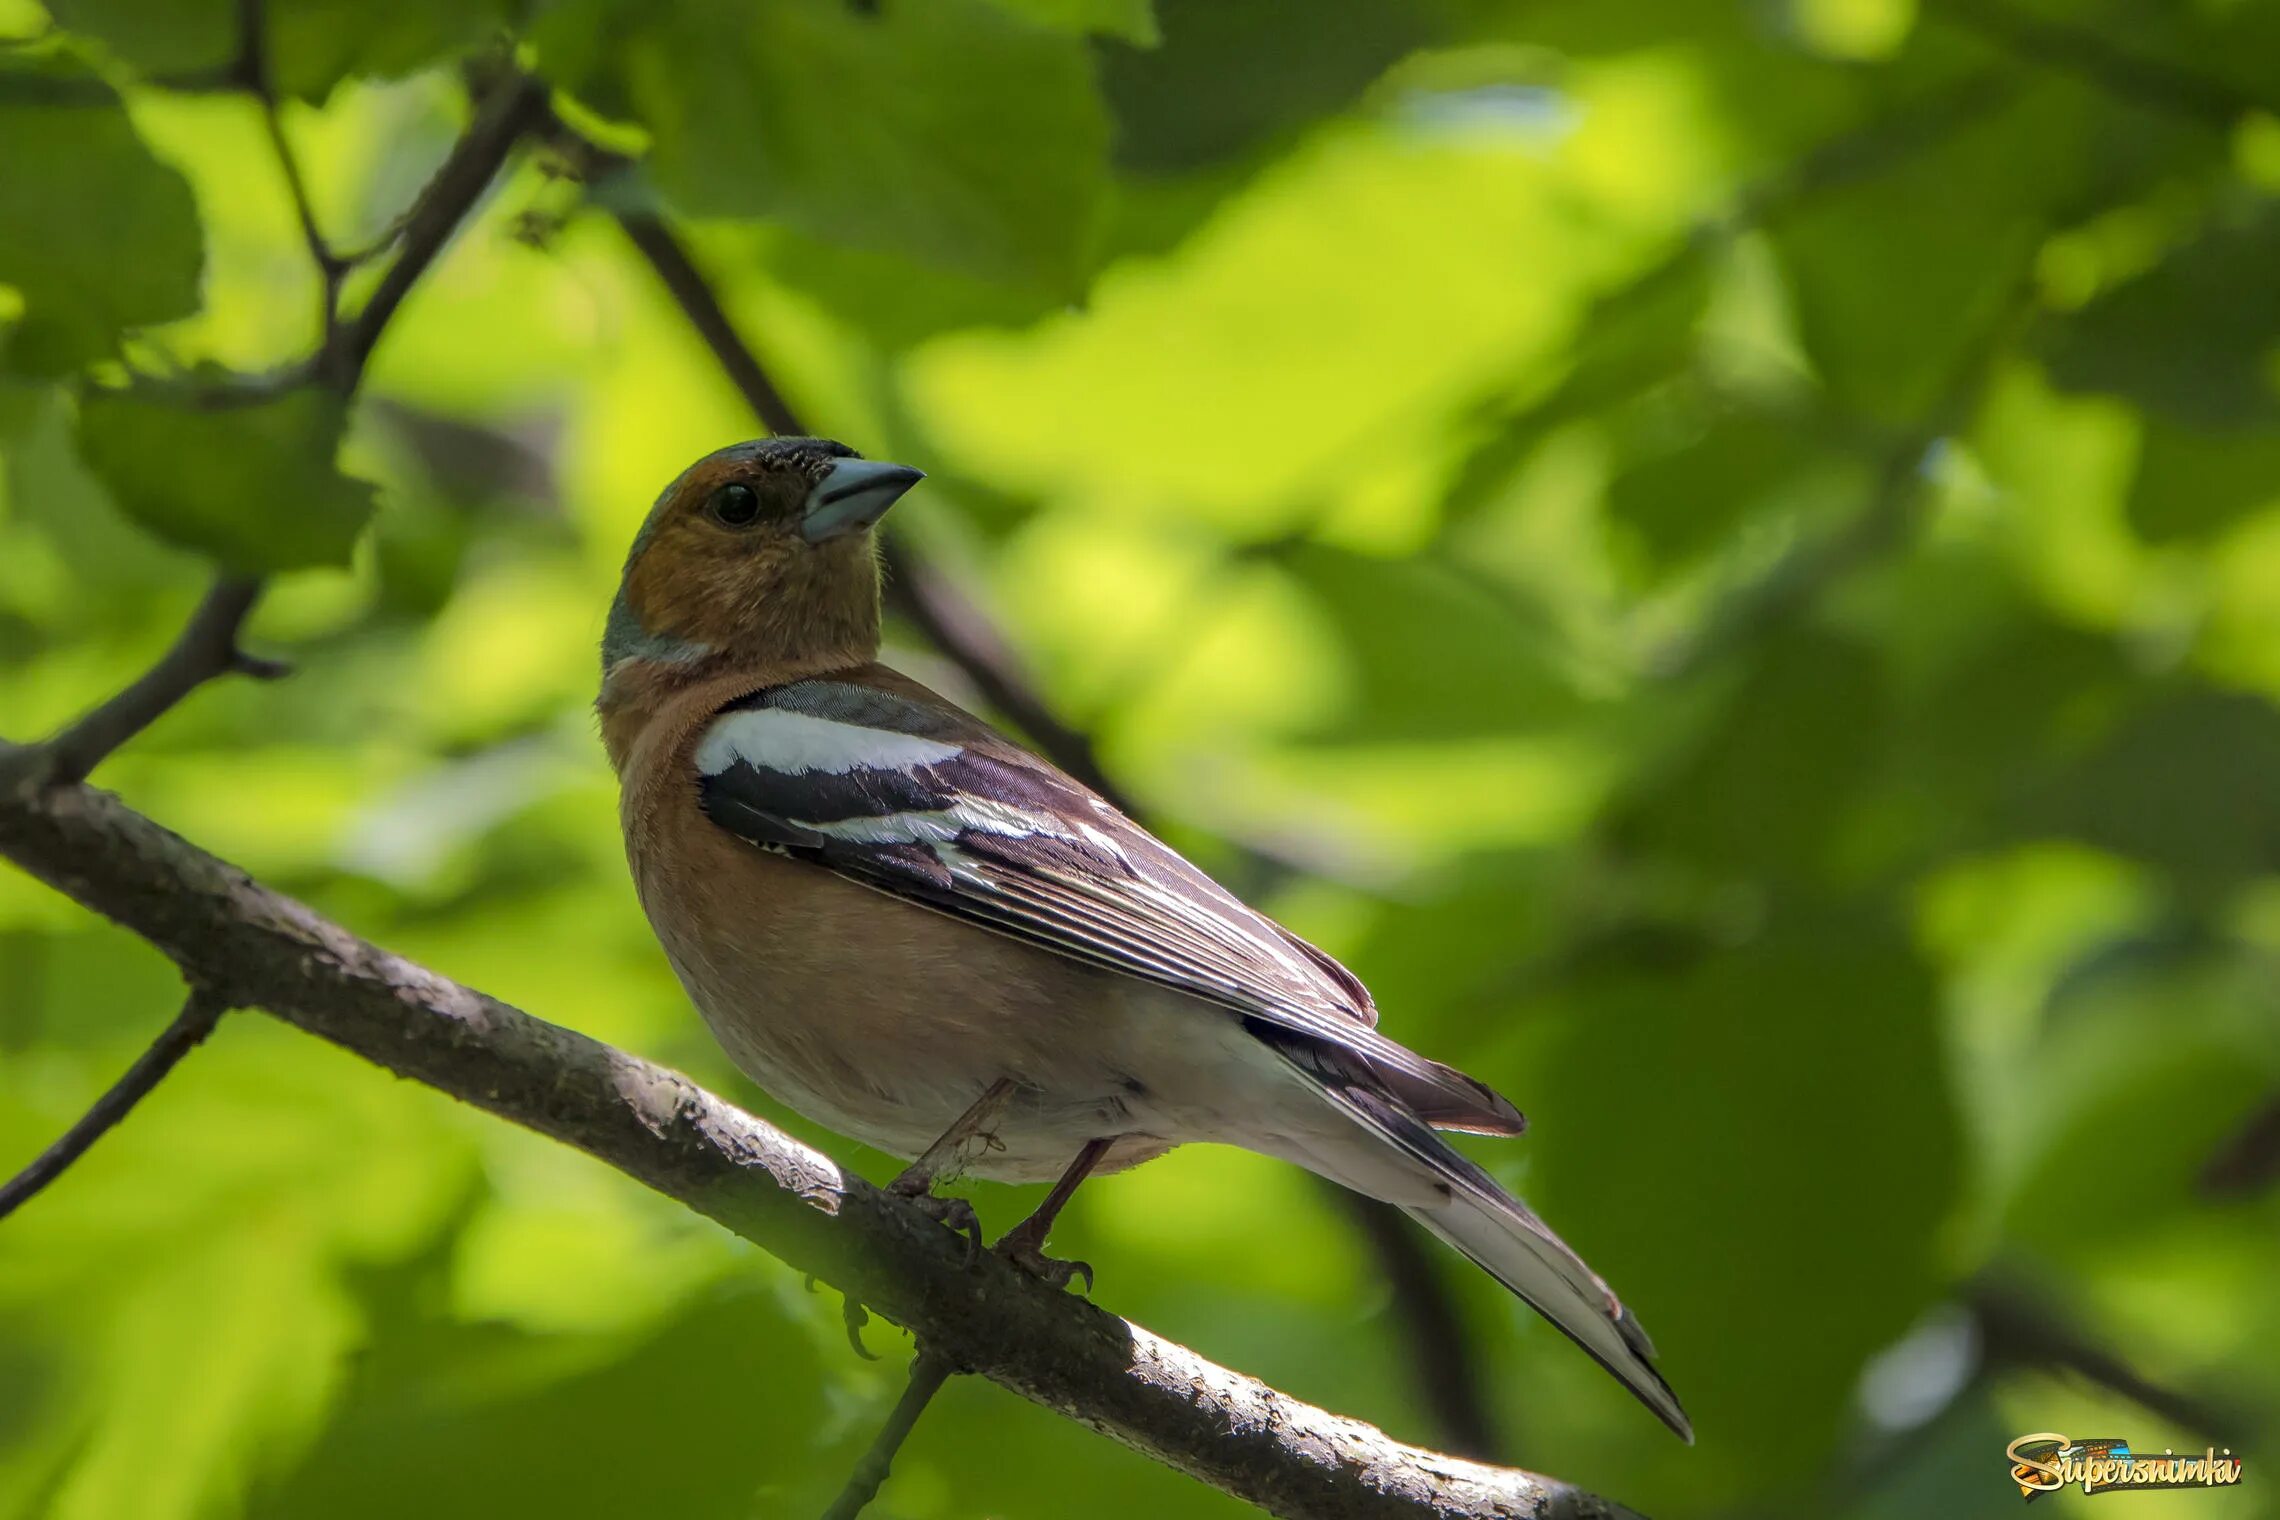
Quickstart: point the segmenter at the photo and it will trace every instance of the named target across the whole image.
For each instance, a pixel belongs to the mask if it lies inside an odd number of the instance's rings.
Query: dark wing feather
[[[1486,1086],[1375,1033],[1375,1009],[1359,981],[1327,955],[1255,912],[1095,794],[973,720],[854,682],[816,680],[769,689],[721,711],[698,749],[700,801],[711,820],[752,843],[825,866],[846,877],[1103,969],[1158,983],[1345,1052],[1433,1124],[1513,1134],[1525,1124],[1517,1110]]]

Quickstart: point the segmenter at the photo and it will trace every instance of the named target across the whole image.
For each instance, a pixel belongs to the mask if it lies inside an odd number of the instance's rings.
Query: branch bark
[[[168,651],[141,677],[40,746],[12,749],[0,757],[0,785],[70,783],[82,780],[105,758],[148,727],[200,684],[228,673],[244,673],[264,680],[280,678],[290,670],[285,664],[248,655],[238,645],[239,631],[261,592],[259,580],[225,574],[218,577]]]
[[[1231,1494],[1291,1520],[1572,1520],[1629,1513],[1562,1482],[1402,1445],[1369,1425],[1309,1406],[1072,1296],[1053,1292],[988,1254],[969,1267],[958,1240],[914,1209],[675,1073],[524,1013],[366,942],[91,787],[76,785],[0,792],[0,855],[164,950],[195,984],[234,1006],[258,1007],[390,1070],[585,1151],[878,1309],[950,1361]]]

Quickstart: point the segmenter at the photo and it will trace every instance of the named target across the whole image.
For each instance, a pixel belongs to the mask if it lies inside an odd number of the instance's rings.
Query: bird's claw
[[[970,1268],[975,1262],[984,1245],[982,1227],[977,1214],[970,1202],[959,1198],[938,1196],[923,1192],[907,1196],[907,1201],[921,1212],[962,1236],[965,1243],[964,1264]]]
[[[862,1333],[870,1317],[864,1305],[851,1295],[843,1298],[843,1319],[850,1345],[857,1355],[865,1360],[874,1361],[879,1359],[877,1355],[869,1351],[862,1338]]]
[[[1089,1263],[1082,1260],[1064,1260],[1046,1256],[1039,1245],[1017,1232],[999,1243],[994,1252],[1011,1265],[1057,1289],[1066,1289],[1073,1280],[1081,1278],[1088,1296],[1094,1287],[1094,1272]]]

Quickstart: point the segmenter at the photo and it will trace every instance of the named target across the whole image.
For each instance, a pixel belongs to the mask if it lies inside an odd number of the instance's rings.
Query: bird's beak
[[[799,534],[810,543],[821,543],[870,528],[907,491],[924,477],[922,472],[907,466],[881,461],[850,458],[838,460],[808,494],[799,519]]]

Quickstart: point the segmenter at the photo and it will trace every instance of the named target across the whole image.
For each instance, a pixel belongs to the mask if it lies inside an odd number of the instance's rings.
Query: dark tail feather
[[[1441,1140],[1426,1119],[1395,1094],[1324,1068],[1319,1053],[1268,1040],[1289,1065],[1357,1125],[1356,1143],[1398,1153],[1409,1188],[1391,1200],[1541,1313],[1625,1386],[1681,1438],[1693,1442],[1692,1425],[1674,1392],[1655,1368],[1653,1342],[1607,1286],[1542,1220],[1477,1166]],[[1383,1154],[1372,1158],[1321,1157],[1318,1169],[1352,1187],[1354,1177],[1386,1171]]]

